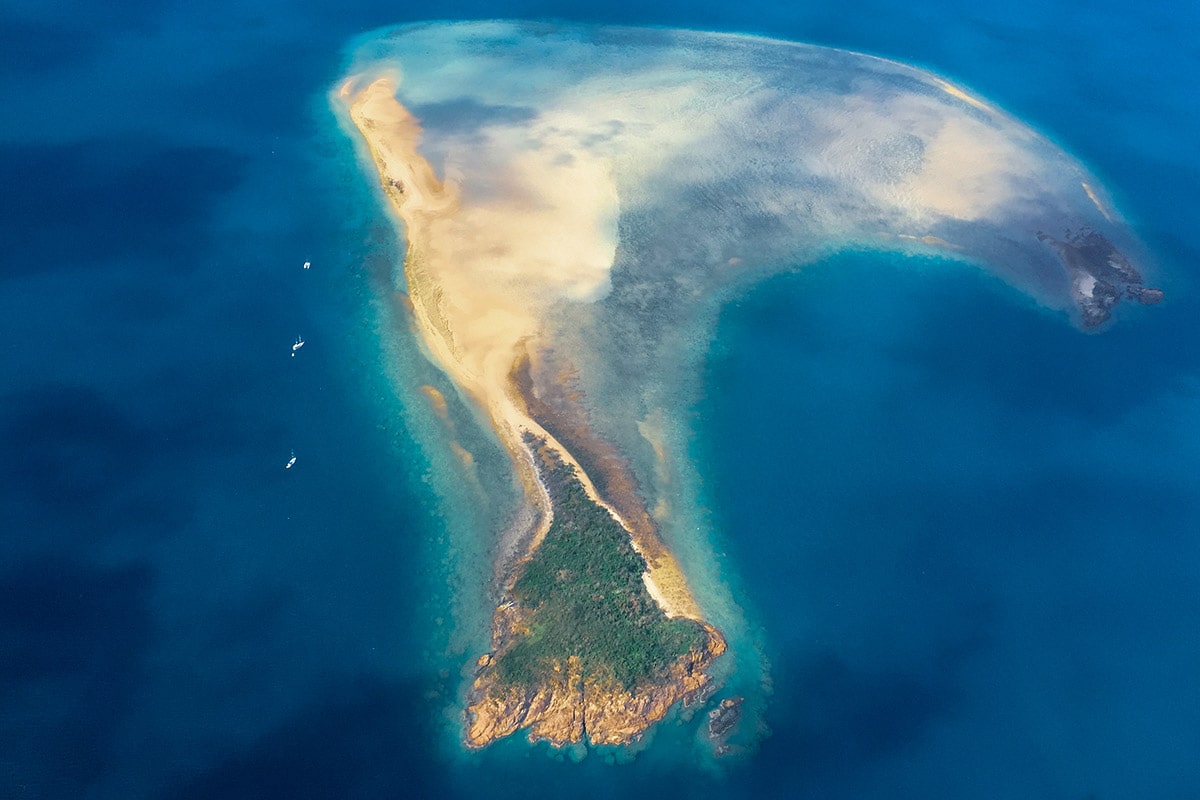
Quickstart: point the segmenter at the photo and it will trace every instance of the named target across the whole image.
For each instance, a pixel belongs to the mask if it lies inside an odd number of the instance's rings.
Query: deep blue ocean
[[[349,0],[85,3],[14,0],[0,12],[0,566],[0,798],[754,797],[845,798],[1200,798],[1200,316],[1195,229],[1200,216],[1200,5],[1028,0],[985,7],[965,2],[681,3],[452,2],[434,6]],[[484,583],[488,557],[446,537],[450,516],[421,414],[395,386],[446,381],[378,320],[395,235],[325,102],[349,39],[374,27],[433,16],[550,18],[740,31],[844,47],[907,61],[953,78],[1045,133],[1097,173],[1147,246],[1166,303],[1123,313],[1110,330],[1090,336],[983,273],[942,261],[855,251],[763,284],[727,305],[714,332],[691,447],[720,553],[771,662],[770,732],[752,756],[717,770],[681,758],[668,729],[630,763],[612,765],[600,753],[577,764],[514,740],[469,757],[446,749],[442,734],[461,662],[445,657],[455,582]]]

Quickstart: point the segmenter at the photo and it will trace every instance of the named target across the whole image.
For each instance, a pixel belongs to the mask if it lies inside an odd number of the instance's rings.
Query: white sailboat
[[[292,352],[291,354],[293,358],[296,352],[304,346],[305,342],[301,337],[297,337],[296,342],[292,346]]]
[[[303,265],[303,269],[307,270],[311,268],[311,262],[309,261],[304,261]]]

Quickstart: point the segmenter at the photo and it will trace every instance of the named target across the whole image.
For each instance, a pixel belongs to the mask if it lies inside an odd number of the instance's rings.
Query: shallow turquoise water
[[[1153,252],[1169,301],[1089,337],[983,276],[953,265],[850,254],[755,289],[722,314],[695,419],[694,453],[723,561],[772,664],[771,732],[752,759],[715,774],[694,758],[687,732],[668,725],[632,765],[610,766],[600,752],[575,765],[514,741],[465,758],[447,743],[446,713],[483,620],[455,616],[450,590],[481,592],[489,571],[487,543],[470,535],[470,504],[437,446],[436,422],[403,388],[442,381],[403,337],[391,336],[377,300],[393,236],[323,101],[348,38],[404,14],[391,3],[279,5],[256,1],[198,13],[172,4],[130,3],[118,14],[23,5],[0,24],[7,52],[0,91],[13,113],[0,121],[3,385],[0,389],[0,708],[0,794],[16,797],[341,797],[572,794],[600,796],[720,791],[723,796],[896,797],[1192,797],[1199,791],[1200,697],[1197,368],[1193,271],[1200,122],[1187,90],[1200,74],[1196,10],[1031,4],[980,9],[946,3],[625,7],[539,4],[441,7],[445,16],[544,16],[750,31],[876,52],[949,74],[1048,134],[1100,174]],[[300,333],[310,342],[295,360],[286,348]]]

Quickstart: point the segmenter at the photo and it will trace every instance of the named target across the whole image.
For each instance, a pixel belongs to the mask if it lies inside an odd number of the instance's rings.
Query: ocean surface
[[[378,2],[70,3],[14,2],[0,21],[0,537],[0,798],[716,797],[889,798],[1196,798],[1200,792],[1200,306],[1197,296],[1200,142],[1200,7],[1114,3],[820,2],[809,4],[448,3],[433,9]],[[581,761],[512,739],[475,755],[461,752],[453,735],[462,670],[487,634],[490,526],[512,509],[471,507],[418,385],[439,386],[482,467],[503,468],[503,455],[402,328],[387,277],[399,252],[391,225],[326,101],[353,36],[431,13],[443,18],[525,17],[741,31],[860,50],[916,64],[956,80],[1046,134],[1096,173],[1148,248],[1151,280],[1168,293],[1161,307],[1123,309],[1111,329],[1090,336],[984,273],[946,261],[853,251],[757,286],[720,312],[691,421],[690,450],[719,564],[770,666],[763,734],[752,753],[721,765],[699,757],[687,729],[670,719],[635,756],[595,751]]]

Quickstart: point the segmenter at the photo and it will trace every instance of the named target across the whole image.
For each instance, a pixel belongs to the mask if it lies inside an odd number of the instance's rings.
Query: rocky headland
[[[725,641],[716,630],[706,625],[707,640],[672,663],[667,671],[630,689],[608,674],[585,674],[579,655],[547,664],[541,680],[525,683],[509,683],[503,678],[491,653],[479,659],[466,713],[466,743],[477,749],[524,728],[531,742],[546,741],[557,747],[586,741],[594,745],[620,745],[636,742],[647,729],[661,720],[674,704],[703,692],[713,679],[704,671],[725,649]]]
[[[554,518],[539,545],[515,568],[506,600],[497,607],[493,620],[491,651],[477,659],[465,717],[465,742],[476,749],[525,728],[530,740],[565,746],[585,741],[595,746],[634,743],[676,703],[701,699],[714,688],[707,668],[727,649],[723,636],[708,623],[682,616],[668,616],[647,588],[647,564],[616,517],[585,494],[574,467],[559,462],[541,443],[539,450],[544,481],[551,498]]]

